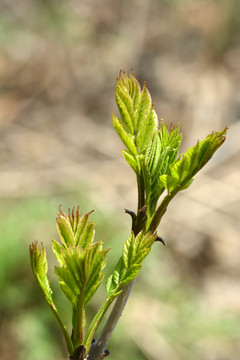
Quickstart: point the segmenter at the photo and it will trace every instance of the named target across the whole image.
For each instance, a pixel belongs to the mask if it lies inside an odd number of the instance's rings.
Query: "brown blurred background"
[[[111,112],[117,113],[114,96],[115,81],[120,69],[133,70],[141,84],[146,81],[159,117],[170,123],[179,123],[184,137],[182,151],[212,131],[229,126],[227,141],[201,173],[196,178],[191,188],[179,195],[170,206],[158,232],[167,242],[167,248],[156,245],[146,261],[123,316],[109,346],[113,360],[236,360],[240,358],[240,163],[240,0],[67,0],[0,0],[0,6],[0,226],[0,359],[9,360],[55,360],[66,359],[66,351],[57,325],[36,287],[30,268],[28,256],[28,245],[33,240],[43,241],[48,251],[49,272],[57,303],[67,322],[70,312],[68,303],[61,298],[53,271],[54,260],[51,251],[51,239],[56,238],[55,219],[60,203],[64,210],[79,203],[82,212],[95,209],[97,239],[101,238],[112,249],[106,273],[110,273],[121,251],[122,242],[130,231],[130,220],[124,213],[124,208],[136,209],[135,177],[123,160],[121,153],[122,146],[111,125]],[[90,304],[89,319],[104,299],[104,287]]]

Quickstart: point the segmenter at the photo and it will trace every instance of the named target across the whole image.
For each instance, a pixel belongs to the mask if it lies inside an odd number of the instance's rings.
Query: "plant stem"
[[[77,311],[77,345],[79,345],[83,344],[84,338],[85,317],[84,300],[84,296],[85,295],[81,295],[79,299]],[[84,294],[84,290],[81,292]]]
[[[74,350],[73,344],[68,332],[66,328],[66,327],[63,322],[54,305],[52,304],[50,307],[58,322],[61,328],[65,339],[69,354],[72,355]]]
[[[138,195],[138,212],[144,205],[145,201],[144,197],[145,199],[144,187],[144,183],[142,177],[143,176],[137,176]]]
[[[98,338],[92,345],[90,349],[89,356],[88,360],[99,360],[103,359],[104,354],[104,350],[105,350],[114,330],[120,318],[125,306],[132,289],[135,279],[132,282],[124,286],[122,292],[118,297],[111,312],[109,317],[100,334]]]
[[[170,194],[165,196],[165,197],[158,208],[149,226],[149,230],[153,232],[156,231],[157,228],[160,222],[162,217],[166,211],[168,205],[172,199],[176,194],[179,191],[175,191]]]
[[[77,312],[75,308],[74,307],[73,305],[72,310],[72,340],[74,347],[77,343]]]
[[[88,352],[90,348],[92,343],[93,337],[100,323],[109,307],[112,303],[114,299],[115,298],[111,299],[107,298],[95,316],[93,320],[90,325],[85,337],[84,342],[87,352]]]

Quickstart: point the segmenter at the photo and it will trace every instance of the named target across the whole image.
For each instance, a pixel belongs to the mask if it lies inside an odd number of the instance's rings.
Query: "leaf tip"
[[[59,212],[58,217],[59,215],[66,216],[66,214],[62,211],[61,207],[62,205],[61,203],[59,206]]]

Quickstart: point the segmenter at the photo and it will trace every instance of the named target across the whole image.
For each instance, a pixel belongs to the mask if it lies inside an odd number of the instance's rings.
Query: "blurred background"
[[[214,130],[229,128],[226,142],[186,192],[180,193],[169,207],[158,233],[168,242],[165,248],[157,242],[145,263],[123,316],[109,345],[113,360],[238,360],[240,352],[240,167],[240,4],[239,0],[33,0],[0,0],[0,7],[0,291],[0,360],[62,360],[68,357],[58,326],[38,290],[30,270],[28,247],[33,240],[43,241],[48,252],[49,274],[57,303],[65,322],[70,317],[70,309],[60,292],[54,274],[54,260],[51,250],[51,240],[57,237],[55,220],[60,203],[63,210],[79,204],[82,213],[95,209],[92,219],[96,222],[96,239],[102,239],[107,247],[111,247],[106,275],[110,273],[120,255],[123,241],[130,232],[130,219],[124,212],[124,208],[135,210],[137,197],[134,175],[121,156],[122,145],[111,125],[111,112],[117,113],[114,95],[115,81],[120,69],[133,70],[141,84],[146,81],[159,117],[170,123],[179,123],[183,137],[182,152]],[[89,306],[88,320],[92,317],[104,299],[105,290],[103,285]]]

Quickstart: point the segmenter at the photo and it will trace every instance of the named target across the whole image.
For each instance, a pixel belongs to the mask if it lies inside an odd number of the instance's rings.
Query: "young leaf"
[[[129,93],[129,89],[120,81],[117,83],[116,90],[116,100],[121,117],[123,122],[127,128],[129,132],[129,133],[133,134],[136,127],[136,115],[133,108],[133,101]]]
[[[150,110],[152,110],[152,101],[151,96],[147,88],[146,87],[146,83],[144,83],[143,89],[140,96],[140,99],[138,107],[136,110],[137,126],[137,130],[139,130],[143,124],[147,119],[149,116]],[[155,124],[155,116],[150,116],[152,119]]]
[[[171,176],[176,180],[177,184],[178,185],[179,185],[186,180],[187,177],[191,177],[190,168],[189,158],[185,153],[178,161],[174,163],[170,170]]]
[[[90,220],[84,229],[81,233],[76,244],[81,246],[84,249],[88,249],[86,248],[90,247],[93,242],[94,236],[95,234],[94,225],[95,224],[91,221]]]
[[[76,307],[76,299],[83,298],[84,306],[85,306],[94,294],[102,281],[103,277],[102,271],[106,263],[105,259],[106,255],[109,250],[102,250],[102,242],[92,244],[88,249],[84,249],[79,245],[62,250],[61,257],[63,262],[61,267],[55,267],[55,271],[60,281],[60,285],[62,290],[74,307]]]
[[[132,264],[127,270],[124,277],[121,280],[121,282],[119,286],[121,286],[121,288],[125,285],[129,283],[134,280],[137,276],[140,270],[142,265],[140,264]]]
[[[139,104],[141,97],[141,90],[140,85],[132,73],[130,73],[129,77],[126,79],[128,79],[129,87],[129,93],[132,99],[133,103],[133,109],[136,114],[138,107],[139,109]]]
[[[79,293],[77,296],[76,292],[77,294],[76,288],[73,289],[63,281],[59,281],[59,285],[63,293],[66,297],[71,303],[72,304],[74,309],[77,309],[78,305],[78,301]],[[60,278],[60,275],[57,276]]]
[[[116,284],[114,287],[113,280],[113,274],[109,276],[106,282],[106,286],[105,284],[107,295],[111,295],[110,294],[114,289],[116,286]]]
[[[225,141],[227,128],[226,128],[221,131],[212,133],[207,136],[204,140],[200,142],[198,141],[196,145],[188,149],[180,158],[173,162],[169,169],[171,175],[167,176],[161,176],[160,179],[161,184],[168,190],[168,194],[164,198],[156,211],[154,216],[151,220],[147,225],[147,230],[155,231],[160,222],[163,215],[166,211],[168,205],[175,195],[180,191],[185,189],[192,184],[193,178],[196,174],[211,158],[216,151],[223,143]]]
[[[109,298],[113,298],[117,296],[121,290],[123,286],[135,279],[139,272],[141,268],[143,261],[150,251],[153,243],[156,239],[156,234],[149,233],[145,234],[141,232],[135,237],[133,233],[127,238],[123,246],[122,256],[120,258],[116,266],[112,275],[108,279],[106,283],[106,288],[107,294]]]
[[[57,241],[53,240],[52,243],[52,248],[55,255],[61,267],[63,265],[64,261],[62,257],[62,250],[64,250],[64,247],[60,245]]]
[[[139,162],[137,161],[137,157],[135,157],[128,152],[127,150],[123,150],[122,152],[125,159],[134,171],[136,174],[140,175],[140,170],[141,172]]]
[[[133,232],[130,236],[125,242],[123,246],[122,256],[125,268],[127,269],[130,267],[132,258],[135,254],[134,240],[135,238]]]
[[[89,220],[89,215],[93,212],[86,213],[81,217],[79,209],[79,206],[78,206],[75,213],[74,208],[73,208],[71,213],[69,208],[67,216],[60,208],[60,213],[58,214],[57,221],[57,227],[60,238],[64,247],[81,245],[83,249],[84,248],[88,248],[92,243],[94,238],[95,231],[94,230],[94,226],[93,222]],[[54,249],[55,255],[59,257],[59,252],[61,248],[54,243]]]
[[[158,199],[166,188],[164,182],[167,178],[166,177],[170,172],[170,168],[173,162],[174,163],[176,158],[178,154],[179,147],[181,142],[181,134],[179,134],[179,127],[175,128],[174,126],[167,127],[162,119],[160,130],[154,133],[146,149],[145,158],[142,164],[142,169],[144,177],[144,186],[146,194],[146,199],[147,211],[148,219],[151,219],[154,215]]]
[[[178,184],[178,180],[175,178],[169,175],[168,175],[165,174],[160,176],[159,181],[162,187],[168,190],[169,195],[173,190],[177,188]]]
[[[179,131],[179,126],[176,127],[176,128],[172,125],[168,128],[165,123],[164,120],[161,120],[161,124],[159,132],[160,140],[162,147],[162,158],[163,160],[168,159],[168,165],[172,164],[174,162],[178,155],[179,148],[181,143],[182,135]],[[163,170],[162,173],[166,173],[166,169]]]
[[[52,295],[52,291],[50,287],[49,281],[47,277],[47,272],[48,268],[47,264],[46,253],[43,244],[41,244],[41,250],[40,252],[36,241],[31,244],[29,248],[31,265],[35,279],[42,292],[44,297],[53,313],[57,320],[60,326],[64,336],[68,349],[70,355],[74,354],[73,353],[73,346],[72,341],[69,335],[65,325],[62,320],[53,301]]]
[[[121,283],[121,279],[125,277],[124,276],[126,272],[126,268],[124,264],[123,257],[121,256],[116,266],[112,275],[107,279],[106,286],[107,296],[110,298],[115,298],[121,289],[122,285]]]
[[[136,139],[136,143],[138,148],[139,154],[144,154],[150,140],[153,135],[158,128],[158,118],[156,113],[154,109],[150,107],[145,115],[140,117],[138,124],[140,123],[142,125],[139,125],[138,129],[138,133]]]
[[[85,297],[84,303],[86,307],[86,305],[93,296],[101,283],[103,279],[104,275],[102,271],[104,268],[106,264],[106,260],[105,258],[107,254],[110,249],[102,250],[102,243],[100,242],[96,244],[96,250],[94,254],[89,253],[91,260],[88,259],[89,263],[89,270],[90,276],[89,276],[86,284]]]
[[[43,244],[41,244],[41,251],[39,251],[39,249],[36,241],[29,246],[30,254],[31,266],[36,280],[47,302],[51,305],[53,304],[52,293],[47,275],[48,266],[47,265],[46,252],[44,248]]]
[[[113,125],[115,129],[122,141],[129,151],[133,156],[137,156],[137,150],[136,146],[134,142],[134,135],[132,135],[132,133],[126,131],[123,125],[119,119],[113,115],[112,114],[112,119]]]
[[[95,232],[94,229],[94,225],[92,221],[89,221],[89,218],[90,214],[94,211],[92,211],[85,214],[81,217],[79,211],[77,219],[75,222],[75,245],[80,245],[84,248],[85,248],[89,247],[92,243],[94,239]]]
[[[113,116],[113,126],[131,155],[136,160],[137,156],[145,153],[148,144],[154,132],[157,131],[158,125],[158,121],[157,116],[153,108],[151,97],[145,83],[141,92],[140,86],[133,74],[127,75],[122,71],[117,79],[116,90],[116,100],[121,118],[120,120]],[[124,153],[126,159],[135,172],[139,172],[139,168],[135,166],[134,162]]]
[[[195,175],[211,158],[215,152],[222,144],[225,140],[225,137],[227,129],[226,128],[222,131],[218,132],[214,132],[208,135],[205,139],[200,142],[198,141],[196,145],[188,149],[182,156],[178,161],[176,161],[170,169],[171,176],[177,180],[180,187],[185,186]]]
[[[59,208],[60,212],[58,215],[57,222],[57,229],[61,240],[64,247],[67,247],[69,245],[74,245],[74,235],[72,227],[70,222],[66,214]]]

